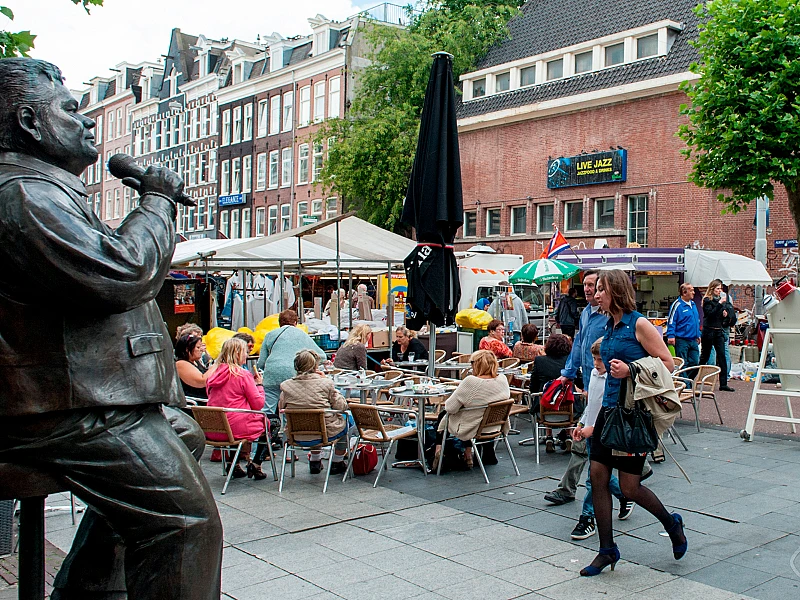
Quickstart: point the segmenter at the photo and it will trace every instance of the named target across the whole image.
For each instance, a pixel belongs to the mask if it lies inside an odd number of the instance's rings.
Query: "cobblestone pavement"
[[[594,598],[680,599],[799,598],[800,592],[800,445],[796,440],[760,435],[750,444],[738,438],[739,422],[728,431],[706,426],[701,434],[687,421],[678,427],[690,450],[669,446],[692,480],[690,485],[670,460],[654,467],[656,474],[647,482],[669,508],[684,514],[690,550],[682,560],[674,562],[668,542],[654,518],[637,506],[629,520],[614,522],[622,559],[616,570],[594,578],[581,578],[577,573],[596,553],[597,536],[575,543],[568,538],[580,510],[579,501],[554,508],[543,500],[543,493],[554,488],[568,460],[564,454],[543,455],[537,466],[533,448],[513,445],[522,475],[516,478],[504,451],[498,449],[499,465],[486,468],[492,483],[486,486],[478,470],[426,477],[419,470],[388,470],[377,489],[370,486],[374,475],[343,483],[333,477],[327,494],[321,495],[322,475],[311,476],[304,461],[297,465],[297,478],[288,479],[281,495],[274,481],[233,480],[225,496],[218,495],[223,483],[220,465],[202,461],[216,495],[225,528],[223,597],[238,600],[273,598],[342,598],[361,600],[384,597],[429,599]],[[66,551],[75,532],[68,514],[53,513],[47,516],[48,541]],[[0,600],[16,599],[16,588],[0,583]]]

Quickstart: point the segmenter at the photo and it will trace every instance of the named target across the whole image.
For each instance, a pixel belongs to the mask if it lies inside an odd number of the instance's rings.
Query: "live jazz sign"
[[[594,184],[626,181],[627,151],[623,149],[552,159],[548,160],[548,176],[547,187],[553,189]]]

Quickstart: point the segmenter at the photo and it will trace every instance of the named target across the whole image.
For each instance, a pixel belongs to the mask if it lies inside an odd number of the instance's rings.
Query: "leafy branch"
[[[16,32],[11,32],[1,28],[0,33],[0,58],[6,58],[18,56],[28,56],[29,51],[34,48],[34,40],[37,37],[28,30]],[[104,0],[70,0],[76,5],[82,5],[88,14],[92,6],[102,6]],[[14,20],[14,12],[8,7],[4,6],[0,6],[0,14],[12,21]]]

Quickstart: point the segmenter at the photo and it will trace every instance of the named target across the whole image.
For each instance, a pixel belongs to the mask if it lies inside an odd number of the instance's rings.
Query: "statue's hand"
[[[184,183],[181,177],[173,171],[164,167],[154,165],[147,168],[140,181],[139,191],[141,195],[148,193],[159,193],[177,200],[183,192]]]

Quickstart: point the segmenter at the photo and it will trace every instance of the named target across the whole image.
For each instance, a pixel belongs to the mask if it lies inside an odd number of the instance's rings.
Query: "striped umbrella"
[[[572,277],[580,270],[578,266],[567,262],[554,259],[538,259],[526,263],[514,272],[509,278],[510,283],[538,284],[563,281]]]

